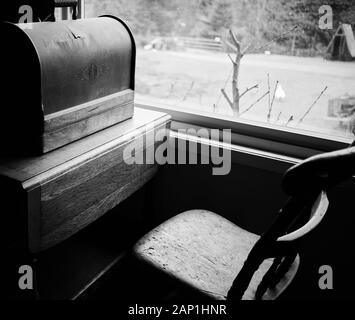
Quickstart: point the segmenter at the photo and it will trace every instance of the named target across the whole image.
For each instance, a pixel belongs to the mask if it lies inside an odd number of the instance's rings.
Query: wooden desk
[[[155,147],[157,143],[140,145],[140,140],[150,131],[168,127],[170,119],[168,115],[158,112],[136,108],[133,118],[63,147],[41,156],[24,158],[9,157],[0,159],[0,187],[1,193],[3,234],[5,247],[14,247],[27,248],[30,253],[37,253],[58,244],[76,233],[113,208],[140,188],[153,177],[157,170],[157,164],[136,164],[128,165],[124,158],[124,148],[130,144],[134,144],[137,151],[148,148]]]

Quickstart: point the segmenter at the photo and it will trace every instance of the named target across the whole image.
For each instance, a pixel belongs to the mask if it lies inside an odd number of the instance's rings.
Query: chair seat
[[[180,214],[170,219],[154,229],[137,242],[133,250],[135,256],[147,263],[167,273],[171,276],[193,287],[214,299],[224,300],[235,278],[241,269],[248,254],[256,242],[260,237],[241,228],[224,218],[212,212],[203,210],[191,210]],[[298,255],[289,271],[274,289],[266,291],[262,299],[275,299],[288,285],[296,274],[299,263]],[[273,259],[268,259],[263,262],[251,281],[249,287],[243,296],[243,300],[254,300],[256,289],[262,278],[272,264]]]

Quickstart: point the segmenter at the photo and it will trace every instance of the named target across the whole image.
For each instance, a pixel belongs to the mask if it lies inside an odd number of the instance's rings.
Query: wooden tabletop
[[[141,131],[148,126],[153,124],[157,126],[169,120],[171,117],[164,113],[148,110],[136,107],[133,118],[125,121],[60,148],[40,156],[20,157],[0,157],[0,176],[5,176],[22,183],[55,168],[69,162],[74,159],[91,152],[101,146],[111,143],[116,143],[128,141],[137,135],[137,130]]]

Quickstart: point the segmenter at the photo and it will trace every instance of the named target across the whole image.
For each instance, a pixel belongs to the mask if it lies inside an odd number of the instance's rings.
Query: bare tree
[[[241,48],[241,44],[234,33],[232,29],[230,29],[229,32],[232,43],[227,40],[225,40],[226,45],[232,50],[235,55],[234,60],[230,54],[228,55],[233,65],[232,89],[233,100],[230,100],[223,88],[222,93],[231,107],[235,116],[239,116],[240,111],[240,107],[239,102],[240,102],[239,81],[239,76],[240,66],[241,60],[247,51],[249,47],[248,45],[243,51]]]
[[[246,89],[241,95],[239,89],[239,81],[240,69],[241,61],[245,54],[253,52],[258,52],[268,46],[272,43],[284,37],[288,34],[294,31],[299,26],[295,26],[290,30],[286,32],[281,34],[265,44],[258,48],[254,48],[250,50],[252,48],[252,44],[247,45],[244,49],[241,48],[241,44],[237,37],[231,28],[229,30],[229,34],[230,42],[227,38],[225,41],[226,46],[230,49],[235,56],[233,60],[232,54],[227,53],[233,66],[232,79],[232,100],[226,93],[225,89],[220,89],[227,102],[230,106],[233,112],[236,117],[240,116],[240,98],[248,92],[253,89],[258,88],[258,84]],[[270,89],[268,93],[270,96]],[[260,101],[261,99],[256,100]],[[268,106],[271,108],[271,105]]]

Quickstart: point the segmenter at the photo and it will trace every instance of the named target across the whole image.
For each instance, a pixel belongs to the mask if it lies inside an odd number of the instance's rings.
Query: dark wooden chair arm
[[[350,147],[350,148],[314,156],[289,169],[285,174],[283,180],[283,188],[286,193],[292,196],[297,194],[310,192],[308,190],[326,190],[347,179],[355,174],[355,146]]]
[[[278,238],[277,241],[278,243],[295,241],[309,233],[321,222],[327,211],[329,205],[329,201],[325,192],[323,190],[319,196],[314,205],[312,209],[311,216],[308,222],[296,230],[292,232]]]

